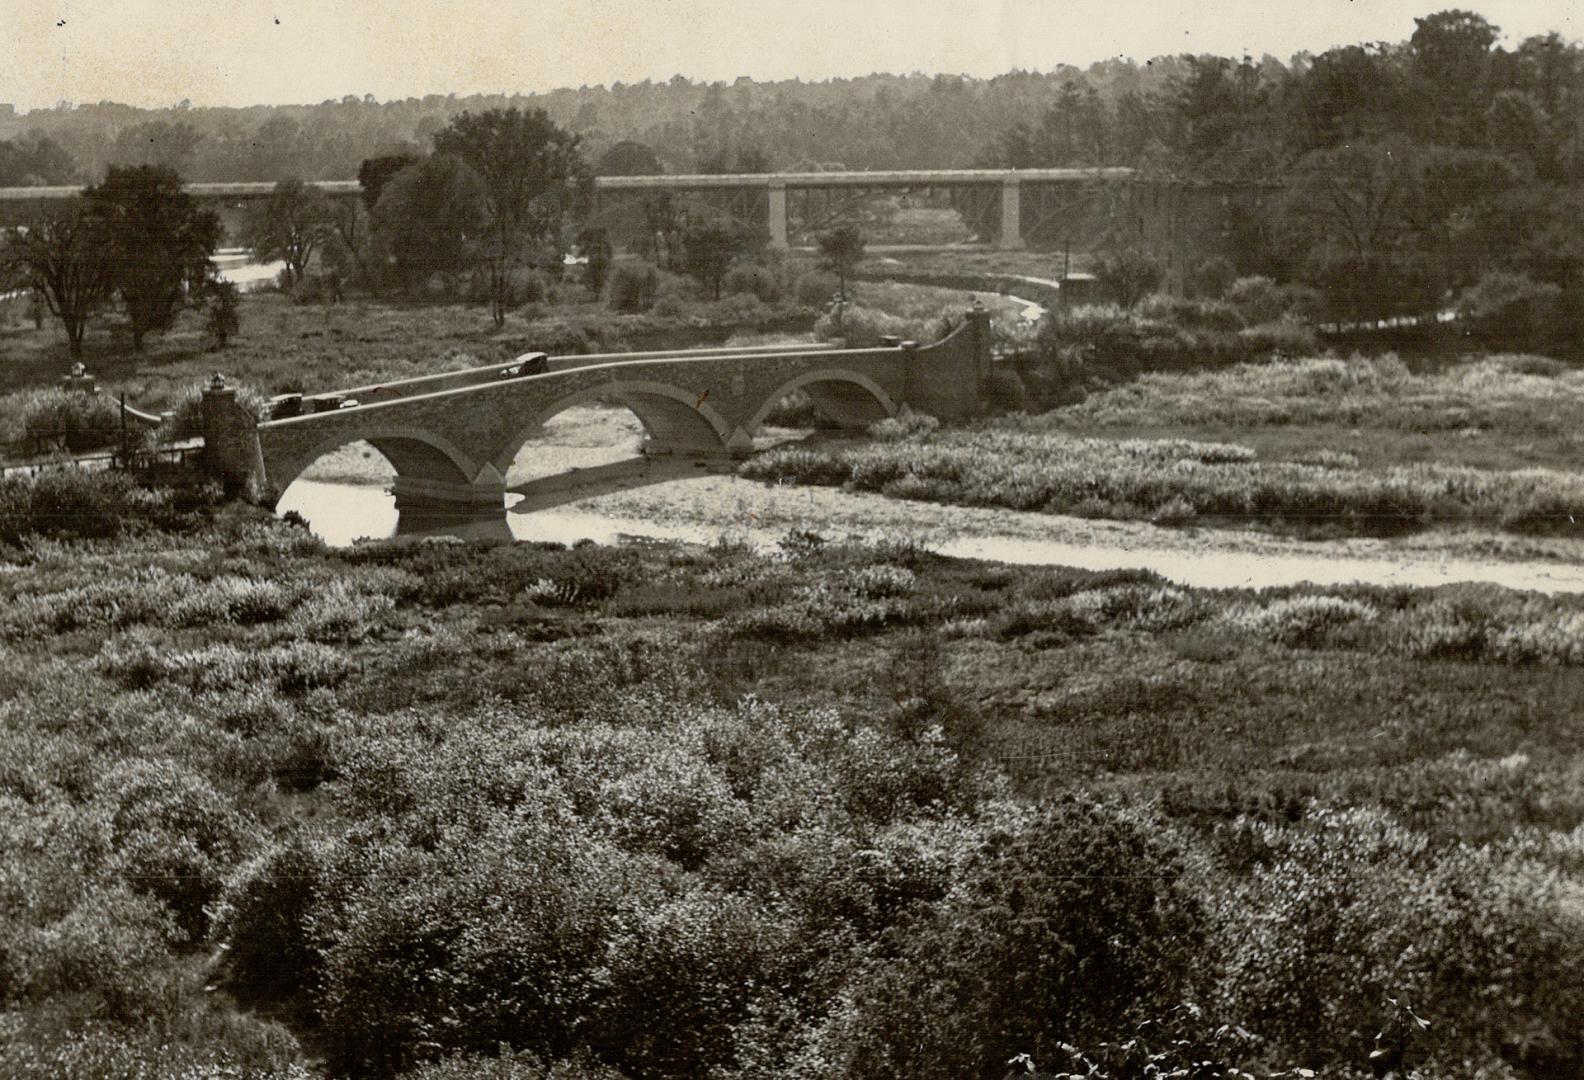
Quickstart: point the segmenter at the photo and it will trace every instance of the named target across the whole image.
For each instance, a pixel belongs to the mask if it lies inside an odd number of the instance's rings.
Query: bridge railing
[[[369,404],[405,400],[446,389],[493,384],[506,377],[505,372],[520,363],[519,359],[454,371],[407,378],[324,392],[306,397],[335,397]],[[572,355],[548,358],[548,371],[553,372],[612,363],[673,359],[690,357],[711,358],[742,356],[795,354],[810,351],[813,343],[806,342],[755,346],[726,346],[696,349],[681,349]],[[280,395],[270,400],[271,406],[299,395]]]
[[[858,349],[823,347],[772,348],[754,347],[739,349],[693,350],[652,354],[606,354],[618,360],[575,364],[512,380],[522,382],[552,378],[569,370],[608,370],[614,377],[623,369],[644,362],[665,362],[683,364],[701,364],[734,359],[766,359],[781,355],[809,359],[827,358],[838,363],[899,354],[912,348],[913,342],[892,346]],[[355,396],[356,391],[337,391],[321,396],[340,397],[355,403],[343,408],[262,421],[258,427],[271,428],[312,422],[326,417],[351,413],[358,414],[435,399],[486,391],[500,385],[504,380],[493,377],[485,380],[370,401]],[[498,365],[487,369],[470,369],[469,375],[481,370],[498,373]],[[594,356],[569,358],[592,362]]]

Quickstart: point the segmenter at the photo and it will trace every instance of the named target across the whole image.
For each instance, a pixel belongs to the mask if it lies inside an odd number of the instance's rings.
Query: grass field
[[[1059,1061],[1063,1041],[1101,1059],[1152,1016],[1172,1035],[1147,1045],[1266,1073],[1303,1064],[1331,1077],[1357,1077],[1392,996],[1432,1021],[1429,1076],[1560,1076],[1584,1064],[1582,741],[1572,715],[1584,685],[1584,599],[1544,599],[1494,588],[1195,591],[1141,573],[1027,569],[942,560],[903,546],[848,549],[793,533],[774,557],[733,548],[374,545],[332,554],[294,527],[237,511],[82,546],[37,540],[0,572],[0,1031],[5,1076],[205,1076],[201,1068],[255,1069],[250,1075],[546,1076],[531,1064],[436,1058],[515,1047],[544,1059],[585,1058],[555,1076],[974,1075],[1023,1052]],[[1250,1039],[1225,1041],[1218,1025],[1242,1024]]]

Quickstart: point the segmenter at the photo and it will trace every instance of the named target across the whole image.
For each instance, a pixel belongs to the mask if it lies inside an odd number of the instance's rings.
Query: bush
[[[169,442],[201,437],[204,433],[203,428],[202,398],[203,392],[201,387],[191,387],[175,402],[170,419],[160,427],[160,437]],[[237,403],[258,419],[267,418],[269,411],[269,396],[258,388],[246,383],[228,383],[235,392]]]
[[[1462,290],[1458,297],[1457,311],[1472,335],[1489,347],[1535,349],[1544,349],[1550,336],[1550,325],[1555,319],[1555,310],[1562,291],[1554,284],[1534,281],[1522,274],[1493,270],[1484,275],[1477,283]]]
[[[456,807],[433,801],[441,791],[413,804],[414,823],[427,833],[429,816],[439,814],[445,842],[408,847],[396,833],[346,896],[316,922],[326,936],[319,1008],[337,1043],[331,1049],[332,1067],[384,1075],[451,1051],[481,1052],[508,1043],[537,1054],[558,1058],[571,1052],[595,996],[598,974],[616,911],[646,895],[640,879],[624,870],[625,860],[581,826],[548,775],[538,775],[512,794],[521,801],[507,812],[491,814],[474,787]],[[371,775],[390,811],[399,812],[403,794]],[[474,808],[458,821],[461,804]]]
[[[169,520],[171,501],[169,495],[140,487],[124,472],[92,472],[65,467],[46,470],[35,476],[0,476],[0,543],[18,545],[29,537],[100,539],[118,535],[141,524]]]
[[[1241,314],[1245,323],[1250,325],[1275,321],[1284,317],[1290,311],[1288,294],[1270,278],[1256,275],[1239,278],[1231,284],[1222,298]]]
[[[106,794],[117,857],[127,881],[135,889],[160,899],[170,909],[177,925],[192,941],[203,941],[209,924],[208,908],[218,899],[224,881],[253,842],[253,826],[202,778],[169,763],[139,761],[119,768],[106,779]]]
[[[1236,270],[1227,259],[1221,256],[1211,256],[1198,262],[1191,270],[1186,284],[1189,295],[1196,299],[1220,300],[1224,297],[1236,278]]]
[[[656,267],[644,262],[618,262],[610,275],[608,303],[613,310],[625,313],[635,313],[647,310],[655,303],[658,281]]]
[[[1158,261],[1140,248],[1128,247],[1102,254],[1095,262],[1094,273],[1102,288],[1113,300],[1124,308],[1131,308],[1160,285],[1165,276],[1165,271]]]
[[[315,984],[320,954],[310,926],[310,916],[323,900],[327,886],[326,853],[301,833],[297,832],[280,845],[258,856],[232,874],[215,909],[215,936],[227,945],[222,964],[240,992],[282,998]]]
[[[1184,887],[1182,862],[1148,824],[1096,805],[1067,799],[1030,811],[1001,808],[989,818],[956,888],[944,904],[908,921],[892,941],[899,955],[870,964],[854,989],[851,1009],[829,1032],[845,1073],[875,1077],[946,1078],[993,1075],[1018,1053],[1030,1054],[1035,1061],[1059,1060],[1061,1043],[1106,1038],[1124,1024],[1157,1015],[1185,998],[1208,969],[1204,952],[1208,920]]]
[[[839,280],[835,274],[820,270],[810,270],[798,275],[793,286],[793,293],[797,302],[805,306],[822,309],[829,305],[839,288]]]
[[[1438,1017],[1437,1054],[1444,1065],[1502,1057],[1528,1066],[1536,1076],[1573,1074],[1584,1059],[1584,1031],[1577,1021],[1584,1007],[1584,926],[1572,895],[1577,889],[1554,870],[1516,853],[1464,845],[1438,852],[1381,810],[1316,811],[1291,827],[1242,819],[1226,828],[1242,837],[1234,846],[1263,853],[1247,879],[1233,881],[1220,897],[1218,919],[1226,927],[1227,961],[1219,999],[1231,1014],[1293,1054],[1307,1052],[1315,1064],[1362,1060],[1381,1021],[1381,1004],[1389,997],[1413,1003]]]
[[[927,342],[935,340],[937,327],[932,321],[906,319],[883,311],[850,303],[845,308],[839,321],[833,311],[826,311],[816,322],[814,332],[818,339],[828,341],[840,339],[850,348],[872,348],[880,345],[882,337],[895,337],[900,339]]]
[[[723,293],[730,295],[751,294],[764,303],[773,303],[780,299],[782,292],[782,283],[772,268],[758,264],[738,264],[727,271],[722,282]]]
[[[28,396],[22,414],[22,432],[26,452],[61,450],[76,453],[117,445],[121,437],[119,403],[107,394],[55,389],[35,392]]]

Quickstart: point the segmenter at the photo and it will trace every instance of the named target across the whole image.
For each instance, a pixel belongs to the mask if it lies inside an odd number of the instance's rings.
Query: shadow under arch
[[[463,453],[445,438],[423,430],[400,426],[373,426],[330,435],[291,456],[290,462],[282,467],[278,455],[271,455],[267,435],[261,440],[268,482],[278,498],[316,461],[339,448],[359,442],[366,442],[391,464],[399,479],[466,485],[474,481],[478,468],[473,458]]]
[[[513,433],[492,459],[495,467],[504,476],[518,454],[551,419],[570,408],[605,399],[615,400],[630,410],[638,419],[655,450],[715,454],[724,452],[732,429],[719,412],[696,394],[662,383],[636,380],[612,382],[588,388],[560,398],[536,414]]]
[[[899,406],[896,400],[869,376],[848,369],[822,369],[801,374],[788,380],[771,393],[755,412],[745,428],[749,434],[757,433],[769,413],[781,400],[794,391],[802,390],[809,395],[821,412],[843,427],[863,427],[896,414]]]

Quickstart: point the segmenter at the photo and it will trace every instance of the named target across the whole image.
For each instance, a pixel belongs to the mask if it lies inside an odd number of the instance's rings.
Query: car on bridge
[[[516,378],[545,373],[549,371],[547,354],[539,352],[525,354],[517,358],[516,362],[500,370],[498,376],[503,379]]]

